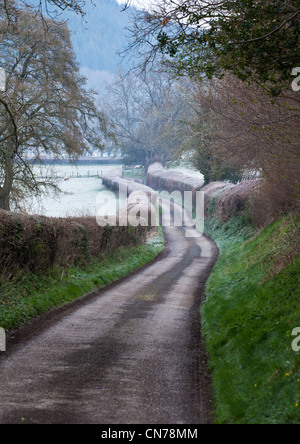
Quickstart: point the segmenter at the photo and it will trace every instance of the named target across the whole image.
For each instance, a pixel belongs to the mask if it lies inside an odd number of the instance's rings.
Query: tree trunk
[[[7,211],[10,211],[10,194],[6,195],[0,191],[0,209]]]
[[[5,156],[5,163],[3,166],[5,170],[5,176],[4,183],[2,187],[0,187],[0,209],[10,211],[10,203],[11,193],[13,188],[14,174],[14,149],[15,148],[11,147],[7,149]]]

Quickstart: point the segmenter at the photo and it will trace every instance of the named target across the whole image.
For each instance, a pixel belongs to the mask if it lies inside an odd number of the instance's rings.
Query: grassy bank
[[[156,237],[152,238],[146,245],[128,248],[121,248],[109,257],[105,257],[101,260],[94,260],[88,265],[84,267],[73,266],[66,271],[58,267],[43,274],[20,273],[11,280],[0,280],[0,326],[8,330],[19,327],[32,319],[52,309],[73,301],[93,291],[101,288],[117,280],[126,276],[137,269],[152,261],[164,249],[164,238],[161,228]]]
[[[300,326],[300,287],[299,276],[300,264],[299,249],[300,225],[291,217],[283,218],[258,233],[248,222],[246,216],[242,216],[222,225],[211,219],[207,225],[207,231],[218,243],[220,250],[220,258],[209,280],[207,290],[208,298],[202,309],[203,327],[212,370],[216,412],[216,422],[221,423],[261,423],[265,424],[300,423],[300,354],[292,351],[293,329]]]

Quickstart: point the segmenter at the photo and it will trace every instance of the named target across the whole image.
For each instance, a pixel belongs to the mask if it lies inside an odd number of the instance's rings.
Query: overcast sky
[[[130,0],[130,4],[133,6],[134,6],[139,9],[144,9],[147,5],[151,5],[151,4],[155,3],[155,0]],[[118,4],[124,5],[126,1],[127,0],[116,0]]]

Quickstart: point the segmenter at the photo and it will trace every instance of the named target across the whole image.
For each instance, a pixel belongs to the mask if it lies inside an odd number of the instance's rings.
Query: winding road
[[[214,243],[205,237],[189,238],[185,237],[185,228],[165,227],[166,251],[155,262],[126,278],[73,304],[36,321],[12,338],[8,346],[8,353],[0,353],[0,424],[32,423],[37,424],[198,424],[210,422],[211,398],[209,376],[206,369],[206,358],[201,336],[199,308],[203,300],[205,283],[217,259],[217,249]]]

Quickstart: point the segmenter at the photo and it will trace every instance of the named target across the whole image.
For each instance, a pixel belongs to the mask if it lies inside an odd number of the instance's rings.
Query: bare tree
[[[50,14],[54,12],[53,7],[56,8],[56,14],[58,10],[59,11],[63,11],[70,10],[74,12],[83,16],[85,15],[84,8],[87,2],[92,0],[38,0],[35,2],[28,0],[19,0],[19,4],[36,11],[40,11],[42,14],[46,12]],[[11,15],[11,0],[3,0],[3,4],[8,17]]]
[[[47,21],[43,18],[48,17],[59,20],[63,14],[64,11],[72,11],[84,18],[85,14],[84,8],[86,3],[93,0],[38,0],[34,1],[30,0],[0,0],[0,6],[2,13],[2,25],[6,24],[6,26],[2,26],[0,32],[0,41],[5,38],[8,31],[13,29],[16,31],[18,27],[19,18],[24,10],[30,12],[39,14],[44,27],[45,37],[47,30]]]
[[[148,7],[135,13],[131,30],[131,41],[128,50],[140,59],[140,67],[144,69],[153,63],[158,56],[165,55],[164,63],[177,75],[187,75],[196,79],[203,78],[221,77],[224,72],[230,72],[241,80],[262,85],[274,96],[278,96],[285,87],[290,78],[291,70],[298,65],[299,55],[299,29],[300,15],[299,0],[281,0],[280,2],[271,0],[242,0],[238,1],[214,0],[156,0]]]
[[[273,212],[285,211],[291,209],[299,209],[300,196],[299,192],[300,188],[299,172],[300,164],[300,131],[299,127],[300,111],[299,94],[287,89],[278,98],[274,99],[255,86],[251,86],[232,76],[227,75],[223,80],[214,80],[204,87],[201,83],[195,85],[194,106],[201,113],[208,112],[210,122],[215,122],[207,134],[199,129],[200,136],[208,137],[212,151],[220,161],[233,166],[237,166],[243,171],[264,177],[266,193],[262,208],[267,209],[267,199]]]
[[[183,122],[189,111],[184,101],[180,99],[180,90],[178,82],[170,79],[166,72],[151,72],[144,76],[138,76],[133,73],[127,74],[120,72],[115,83],[108,88],[108,98],[104,109],[116,131],[120,147],[129,161],[147,165],[155,160],[165,162],[175,157],[181,143]]]
[[[13,25],[9,26],[4,40],[0,42],[1,62],[7,73],[7,91],[0,94],[0,208],[9,210],[11,199],[19,200],[28,192],[38,194],[46,187],[51,187],[55,185],[52,179],[40,180],[35,176],[29,157],[37,159],[44,155],[55,157],[67,156],[75,157],[92,147],[102,148],[102,135],[106,130],[106,122],[102,113],[98,111],[94,103],[94,94],[85,89],[86,80],[81,76],[73,51],[69,32],[66,26],[51,19],[41,19],[40,14],[27,11],[18,11],[18,28]],[[0,29],[7,28],[6,11],[2,8],[0,12]],[[44,33],[44,20],[47,24],[47,39]]]

